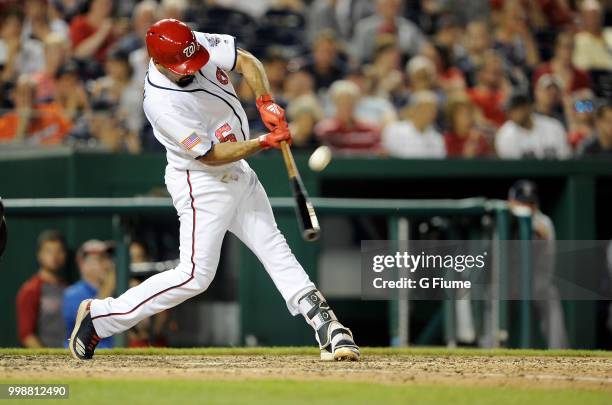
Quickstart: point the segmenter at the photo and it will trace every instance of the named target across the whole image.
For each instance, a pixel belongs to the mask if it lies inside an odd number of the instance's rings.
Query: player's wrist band
[[[270,102],[274,102],[274,100],[270,94],[266,94],[259,96],[256,100],[256,104],[258,108],[259,108],[266,103]]]
[[[263,149],[269,149],[270,147],[269,143],[268,143],[266,138],[268,134],[264,135],[260,135],[258,138],[259,144]]]

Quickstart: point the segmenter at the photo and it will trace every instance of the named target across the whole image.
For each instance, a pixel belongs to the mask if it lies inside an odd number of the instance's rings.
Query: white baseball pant
[[[90,308],[94,326],[99,337],[107,337],[127,330],[145,318],[175,306],[207,289],[214,277],[219,262],[221,246],[225,233],[229,230],[251,249],[262,263],[283,297],[291,314],[296,316],[299,312],[297,299],[315,287],[291,251],[283,235],[278,230],[268,198],[255,173],[243,160],[229,169],[213,173],[198,171],[184,171],[171,168],[166,169],[165,181],[180,219],[180,263],[177,268],[152,276],[139,285],[128,290],[119,297],[92,301]]]

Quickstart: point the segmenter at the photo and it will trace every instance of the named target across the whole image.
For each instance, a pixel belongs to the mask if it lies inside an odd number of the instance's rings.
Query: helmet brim
[[[193,74],[203,67],[209,61],[210,57],[209,53],[204,47],[200,45],[198,50],[187,60],[182,63],[172,65],[172,64],[165,66],[168,69],[174,73],[181,75],[188,75]]]

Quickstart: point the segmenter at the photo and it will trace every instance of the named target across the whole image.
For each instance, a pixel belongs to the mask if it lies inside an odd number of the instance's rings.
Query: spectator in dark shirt
[[[79,267],[81,275],[81,280],[67,288],[64,293],[64,299],[62,312],[66,327],[64,331],[65,336],[68,338],[73,330],[79,305],[83,300],[93,298],[103,299],[111,296],[115,289],[116,281],[115,267],[111,257],[113,249],[109,243],[98,240],[89,240],[84,243],[77,253],[77,263]],[[99,348],[113,348],[113,337],[108,337],[102,339],[98,345]],[[67,340],[64,346],[67,347]]]
[[[326,0],[314,0],[309,8],[308,19],[308,36],[310,41],[314,40],[319,32],[326,30],[332,30],[336,36],[344,41],[349,41],[353,34],[354,28],[357,23],[364,18],[372,14],[374,10],[374,6],[372,0],[350,0],[346,1]]]
[[[170,310],[165,310],[142,320],[128,331],[128,347],[132,348],[139,347],[164,347],[168,345],[167,340],[166,333],[168,329]],[[129,247],[130,261],[131,265],[145,264],[150,261],[145,244],[140,241],[132,241]],[[140,284],[147,278],[158,273],[154,272],[136,272],[132,271],[130,276],[129,285],[132,288]]]
[[[293,139],[292,148],[310,148],[314,149],[318,144],[316,137],[314,135],[314,128],[317,122],[323,118],[323,110],[317,97],[314,91],[314,79],[306,70],[298,70],[293,72],[289,73],[285,82],[285,95],[288,101],[286,110]]]
[[[441,12],[448,15],[452,15],[460,25],[464,26],[475,19],[483,19],[488,17],[490,13],[490,0],[437,0],[434,2],[439,5]]]
[[[592,84],[588,73],[575,67],[572,61],[572,57],[574,50],[574,36],[572,32],[567,31],[559,33],[555,41],[554,53],[551,60],[538,66],[533,75],[532,83],[534,87],[542,75],[549,74],[553,74],[561,80],[564,86],[563,88],[564,92],[568,93],[591,88]]]
[[[153,0],[145,0],[138,3],[134,8],[132,15],[132,32],[131,32],[120,39],[116,45],[117,48],[126,53],[132,52],[144,46],[145,36],[149,27],[158,20],[159,8],[158,3]]]
[[[41,233],[38,238],[37,259],[39,266],[39,271],[22,285],[17,294],[16,304],[19,340],[24,347],[30,348],[53,347],[62,347],[65,335],[65,327],[61,311],[64,286],[61,274],[66,262],[66,250],[63,236],[57,231],[49,230]]]
[[[309,72],[315,78],[315,86],[317,90],[326,89],[334,82],[343,78],[346,72],[346,66],[344,61],[339,57],[338,44],[332,31],[323,31],[318,34],[313,44],[311,56],[304,65],[303,69]]]
[[[476,20],[472,22],[467,26],[464,38],[464,54],[459,56],[456,63],[457,67],[463,72],[467,82],[468,87],[472,87],[476,85],[477,81],[477,74],[484,61],[486,52],[492,48],[492,41],[490,31],[491,27],[487,21]]]
[[[355,108],[360,99],[361,94],[358,85],[350,81],[342,80],[334,83],[330,88],[329,92],[335,107],[335,116],[324,120],[315,126],[315,133],[321,142],[331,147],[334,152],[367,153],[379,152],[380,148],[380,130],[372,125],[361,122],[355,115]]]
[[[274,96],[276,101],[281,105],[285,105],[284,88],[284,82],[286,77],[288,62],[281,49],[275,48],[269,48],[262,61],[264,67],[269,81],[271,92]]]
[[[352,42],[352,51],[354,59],[359,63],[371,61],[380,35],[392,34],[395,37],[400,48],[404,54],[411,56],[418,54],[421,46],[426,40],[421,30],[416,24],[400,15],[403,7],[404,0],[376,0],[376,14],[366,18],[360,21],[355,28],[355,32]]]
[[[503,7],[502,17],[499,25],[495,33],[495,48],[499,50],[509,64],[514,67],[522,70],[535,68],[540,61],[540,57],[536,42],[530,30],[524,8],[521,2],[517,1],[505,1]]]
[[[580,148],[580,156],[585,157],[605,157],[609,159],[612,158],[612,105],[608,103],[597,108],[595,117],[596,133],[597,135],[584,141]]]

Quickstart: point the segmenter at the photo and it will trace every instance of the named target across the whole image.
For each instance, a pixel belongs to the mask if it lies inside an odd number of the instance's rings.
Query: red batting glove
[[[265,149],[273,148],[280,149],[282,141],[286,141],[290,146],[292,142],[291,135],[288,127],[286,124],[282,124],[270,133],[262,135],[258,138],[261,146]]]
[[[272,131],[282,123],[286,123],[285,112],[283,108],[276,104],[270,95],[262,95],[256,99],[256,105],[259,111],[262,120],[265,125],[268,129]]]

